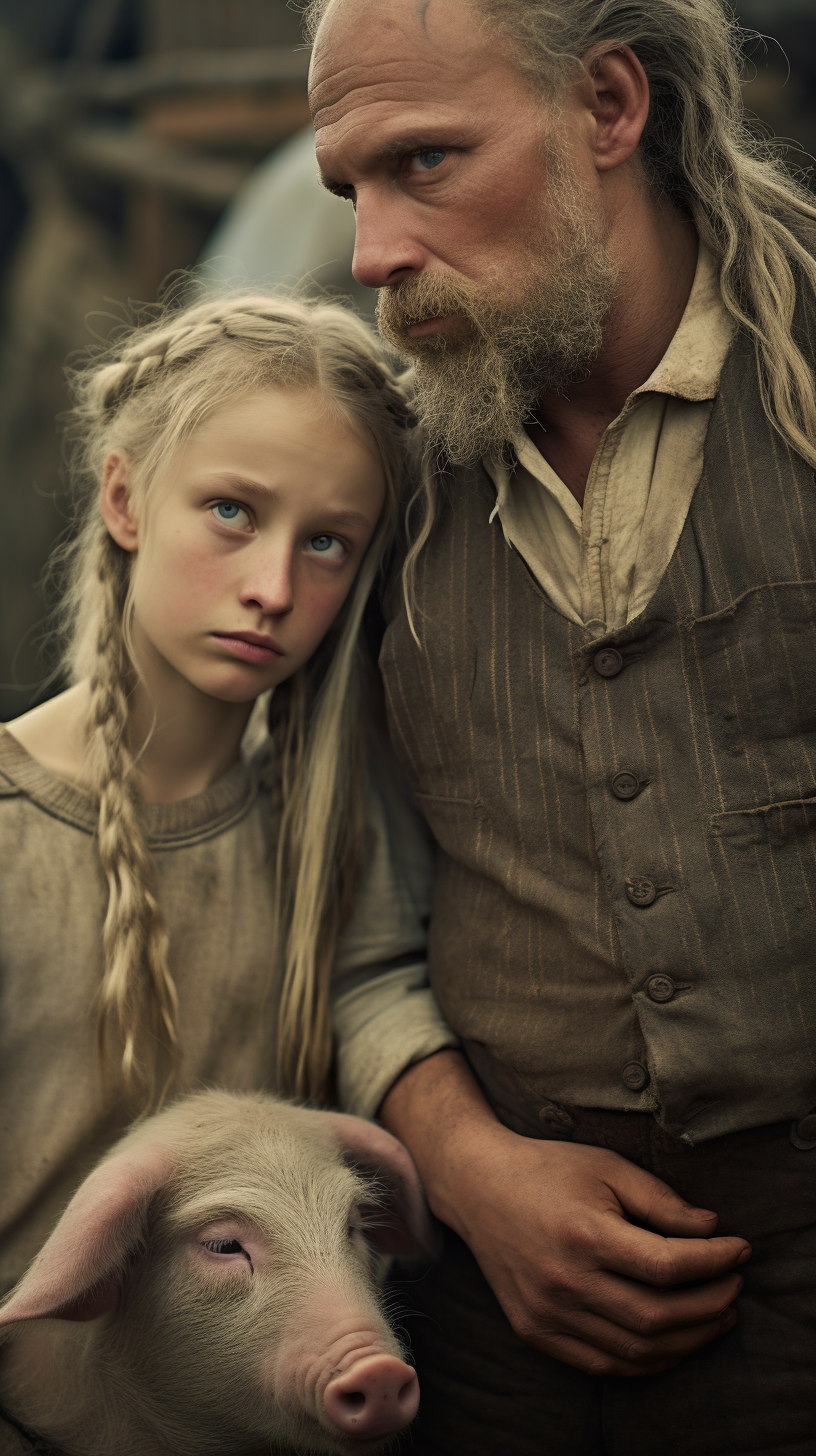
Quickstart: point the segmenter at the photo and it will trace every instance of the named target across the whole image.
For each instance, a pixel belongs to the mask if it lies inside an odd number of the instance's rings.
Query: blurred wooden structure
[[[57,174],[67,191],[85,202],[107,191],[107,211],[115,213],[121,237],[129,294],[150,299],[167,273],[192,261],[215,221],[257,161],[309,120],[305,84],[309,54],[299,43],[299,17],[279,0],[143,0],[140,25],[143,53],[131,62],[93,63],[77,59],[8,77],[0,120],[0,144],[13,153],[35,152],[40,162]],[[116,0],[89,0],[89,8],[99,13],[116,9]]]
[[[88,315],[95,332],[104,334],[119,301],[153,299],[166,275],[193,264],[214,224],[257,162],[308,121],[306,94],[307,53],[300,42],[300,17],[282,0],[83,0],[75,30],[75,53],[62,60],[25,64],[0,32],[0,152],[14,169],[27,199],[27,220],[0,299],[4,333],[0,358],[0,493],[14,526],[0,542],[0,719],[22,711],[45,664],[35,641],[44,606],[35,586],[54,538],[64,526],[67,505],[59,496],[59,440],[53,419],[67,404],[63,372],[66,356],[89,343]],[[122,5],[136,6],[137,51],[131,60],[104,60]]]

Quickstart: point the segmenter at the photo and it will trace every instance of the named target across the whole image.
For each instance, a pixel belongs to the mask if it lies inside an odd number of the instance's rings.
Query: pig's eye
[[[199,1248],[207,1253],[212,1260],[226,1268],[234,1268],[244,1261],[249,1267],[250,1271],[254,1272],[251,1252],[236,1238],[231,1237],[225,1232],[221,1237],[217,1236],[217,1225],[208,1229],[202,1229],[199,1236]],[[208,1232],[212,1234],[210,1238],[203,1237]]]
[[[216,1254],[229,1255],[242,1255],[247,1258],[250,1258],[243,1247],[237,1240],[231,1239],[220,1239],[220,1240],[205,1241],[204,1247]]]

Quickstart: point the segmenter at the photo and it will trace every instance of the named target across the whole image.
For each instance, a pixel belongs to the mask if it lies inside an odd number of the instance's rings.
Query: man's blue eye
[[[444,149],[427,149],[416,154],[417,160],[422,168],[428,170],[435,168],[446,158],[446,152]]]

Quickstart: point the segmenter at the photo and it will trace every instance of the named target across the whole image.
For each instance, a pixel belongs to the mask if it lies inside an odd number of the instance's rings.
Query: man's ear
[[[589,100],[595,123],[593,149],[596,168],[600,171],[609,171],[629,160],[639,144],[649,111],[650,100],[649,83],[640,61],[629,46],[621,46],[608,50],[601,44],[590,49],[583,58],[583,65],[594,94]]]
[[[112,538],[124,551],[135,552],[138,544],[138,533],[136,516],[132,504],[130,463],[123,451],[112,451],[104,462],[100,491],[100,507],[103,519]]]

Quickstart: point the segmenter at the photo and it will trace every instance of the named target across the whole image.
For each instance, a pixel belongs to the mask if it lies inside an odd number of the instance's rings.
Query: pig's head
[[[268,1098],[208,1092],[186,1099],[144,1123],[124,1139],[81,1186],[43,1250],[0,1312],[0,1323],[35,1337],[15,1340],[4,1368],[3,1396],[18,1419],[76,1451],[118,1450],[179,1452],[180,1456],[265,1451],[283,1446],[314,1454],[375,1451],[411,1422],[418,1405],[418,1382],[384,1316],[376,1288],[383,1253],[432,1253],[433,1233],[416,1172],[406,1149],[382,1129],[356,1118],[314,1112]],[[51,1402],[47,1330],[20,1322],[61,1321],[58,1364],[63,1373],[71,1366],[70,1341],[82,1341],[71,1395],[63,1387]],[[104,1411],[105,1430],[95,1432],[86,1404],[91,1398],[95,1412]]]

